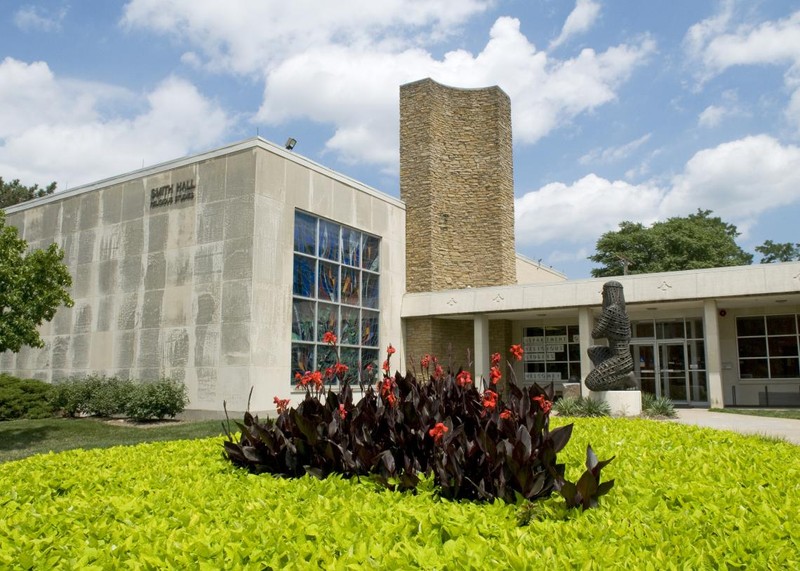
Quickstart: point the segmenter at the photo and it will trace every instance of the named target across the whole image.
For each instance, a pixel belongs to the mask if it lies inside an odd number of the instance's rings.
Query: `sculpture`
[[[622,390],[636,387],[630,375],[634,368],[629,346],[630,338],[630,323],[626,311],[622,284],[616,281],[607,281],[603,287],[603,296],[602,313],[591,334],[593,339],[604,338],[608,339],[608,346],[592,346],[587,349],[588,355],[595,367],[586,378],[585,384],[588,389],[594,391]]]

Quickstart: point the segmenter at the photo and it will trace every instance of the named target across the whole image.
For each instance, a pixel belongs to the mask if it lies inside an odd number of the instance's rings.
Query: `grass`
[[[800,568],[800,458],[796,446],[728,432],[642,419],[578,418],[571,441],[558,458],[567,464],[567,478],[579,476],[588,442],[601,458],[617,456],[602,472],[617,483],[594,510],[567,510],[558,495],[538,503],[526,526],[518,526],[522,506],[442,501],[426,486],[415,495],[379,491],[365,480],[303,478],[292,480],[248,474],[221,458],[221,438],[142,444],[138,446],[38,455],[0,466],[0,568],[89,568],[394,569],[542,569],[781,569]],[[138,435],[152,430],[122,429]]]
[[[709,412],[715,412],[735,414],[757,416],[765,417],[780,418],[800,420],[800,409],[756,409],[734,408],[712,408]]]
[[[203,438],[222,434],[222,426],[219,420],[192,422],[167,421],[156,425],[120,425],[93,418],[49,418],[36,420],[17,420],[0,422],[0,462],[4,462],[21,459],[32,455],[50,452],[58,452],[80,448],[87,449],[139,444],[145,442],[179,440]]]

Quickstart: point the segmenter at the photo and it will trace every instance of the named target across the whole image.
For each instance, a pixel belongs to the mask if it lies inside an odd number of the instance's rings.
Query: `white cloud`
[[[102,111],[118,104],[127,106],[139,96],[113,86],[76,82],[55,77],[45,62],[29,64],[8,58],[0,64],[0,170],[7,179],[19,178],[28,184],[57,181],[62,188],[67,184],[73,186],[135,169],[141,166],[183,156],[219,142],[231,121],[217,105],[203,97],[192,84],[174,77],[167,78],[151,92],[144,95],[141,109],[131,117],[121,117]]]
[[[610,164],[624,160],[628,158],[646,143],[650,139],[651,135],[649,133],[637,139],[616,147],[598,148],[593,149],[589,152],[579,158],[579,163],[584,165],[593,164]]]
[[[13,19],[15,26],[24,31],[36,31],[51,32],[61,30],[62,23],[68,11],[66,7],[53,11],[48,11],[40,6],[22,6],[14,15]]]
[[[529,246],[547,243],[576,244],[597,239],[603,232],[614,229],[624,220],[648,223],[673,216],[686,216],[700,208],[712,210],[724,220],[736,224],[744,234],[761,213],[800,202],[800,147],[784,145],[768,135],[759,135],[736,140],[697,152],[685,165],[683,172],[662,188],[652,183],[634,185],[623,181],[609,181],[592,173],[569,185],[560,182],[548,184],[515,200],[517,246]]]
[[[531,144],[579,115],[615,99],[617,89],[654,49],[654,43],[646,37],[637,45],[619,45],[599,54],[587,48],[574,58],[566,60],[550,60],[546,53],[537,50],[519,30],[519,20],[500,17],[491,28],[489,41],[480,53],[473,55],[463,50],[449,52],[439,60],[421,48],[411,48],[399,52],[372,50],[340,45],[327,45],[289,57],[267,74],[264,100],[256,119],[273,124],[298,116],[336,125],[336,133],[326,146],[349,160],[380,164],[389,169],[397,169],[398,88],[400,84],[425,77],[458,87],[476,87],[497,84],[511,96],[515,141]]]
[[[550,47],[551,51],[576,35],[586,32],[593,25],[600,13],[600,4],[592,0],[577,0],[575,7],[566,20],[558,37],[550,43]]]
[[[800,11],[795,12],[785,18],[753,24],[747,23],[736,24],[733,12],[733,1],[725,2],[718,14],[691,27],[683,42],[690,56],[701,63],[702,67],[697,76],[702,82],[735,66],[756,65],[785,66],[784,82],[790,94],[785,116],[791,125],[800,133]],[[712,126],[728,113],[713,106],[700,119],[700,126]]]

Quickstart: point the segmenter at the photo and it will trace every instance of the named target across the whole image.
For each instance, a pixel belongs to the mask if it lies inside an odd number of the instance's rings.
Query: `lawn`
[[[156,424],[124,425],[93,418],[52,418],[36,420],[17,420],[0,422],[0,462],[19,459],[36,454],[63,451],[78,448],[106,448],[118,445],[130,445],[144,442],[199,438],[222,435],[222,426],[220,420],[197,422],[166,421]]]
[[[441,501],[427,484],[414,495],[381,491],[369,482],[336,478],[287,480],[269,476],[254,476],[235,468],[221,456],[221,437],[39,455],[0,465],[0,568],[50,568],[349,569],[528,569],[673,569],[787,569],[800,567],[800,456],[796,445],[648,419],[575,419],[574,436],[558,459],[567,463],[567,477],[578,477],[588,441],[601,457],[618,456],[602,473],[617,483],[594,510],[565,510],[563,499],[554,495],[529,511],[519,505]]]
[[[721,409],[715,408],[709,410],[712,412],[720,412],[725,413],[747,415],[778,418],[795,419],[800,421],[800,409],[753,409],[731,408],[725,408]]]

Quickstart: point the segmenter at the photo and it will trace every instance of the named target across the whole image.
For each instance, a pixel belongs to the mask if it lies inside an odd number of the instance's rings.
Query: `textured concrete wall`
[[[73,278],[74,308],[63,308],[41,330],[46,348],[0,354],[1,370],[51,381],[95,372],[135,379],[154,379],[164,375],[185,381],[189,390],[190,409],[220,410],[225,400],[230,410],[245,410],[250,387],[254,387],[252,410],[273,409],[273,396],[289,397],[293,226],[295,206],[382,237],[381,258],[381,347],[390,342],[402,349],[399,313],[404,286],[404,212],[401,203],[302,159],[266,143],[252,141],[229,152],[213,152],[116,183],[68,191],[43,200],[9,209],[8,222],[15,225],[33,248],[56,242],[65,249],[65,261]],[[193,180],[193,199],[151,208],[150,190]]]
[[[497,87],[482,89],[454,89],[427,79],[400,86],[400,176],[401,196],[407,207],[406,244],[407,286],[408,292],[418,292],[516,283],[512,149],[510,101],[507,95]]]

